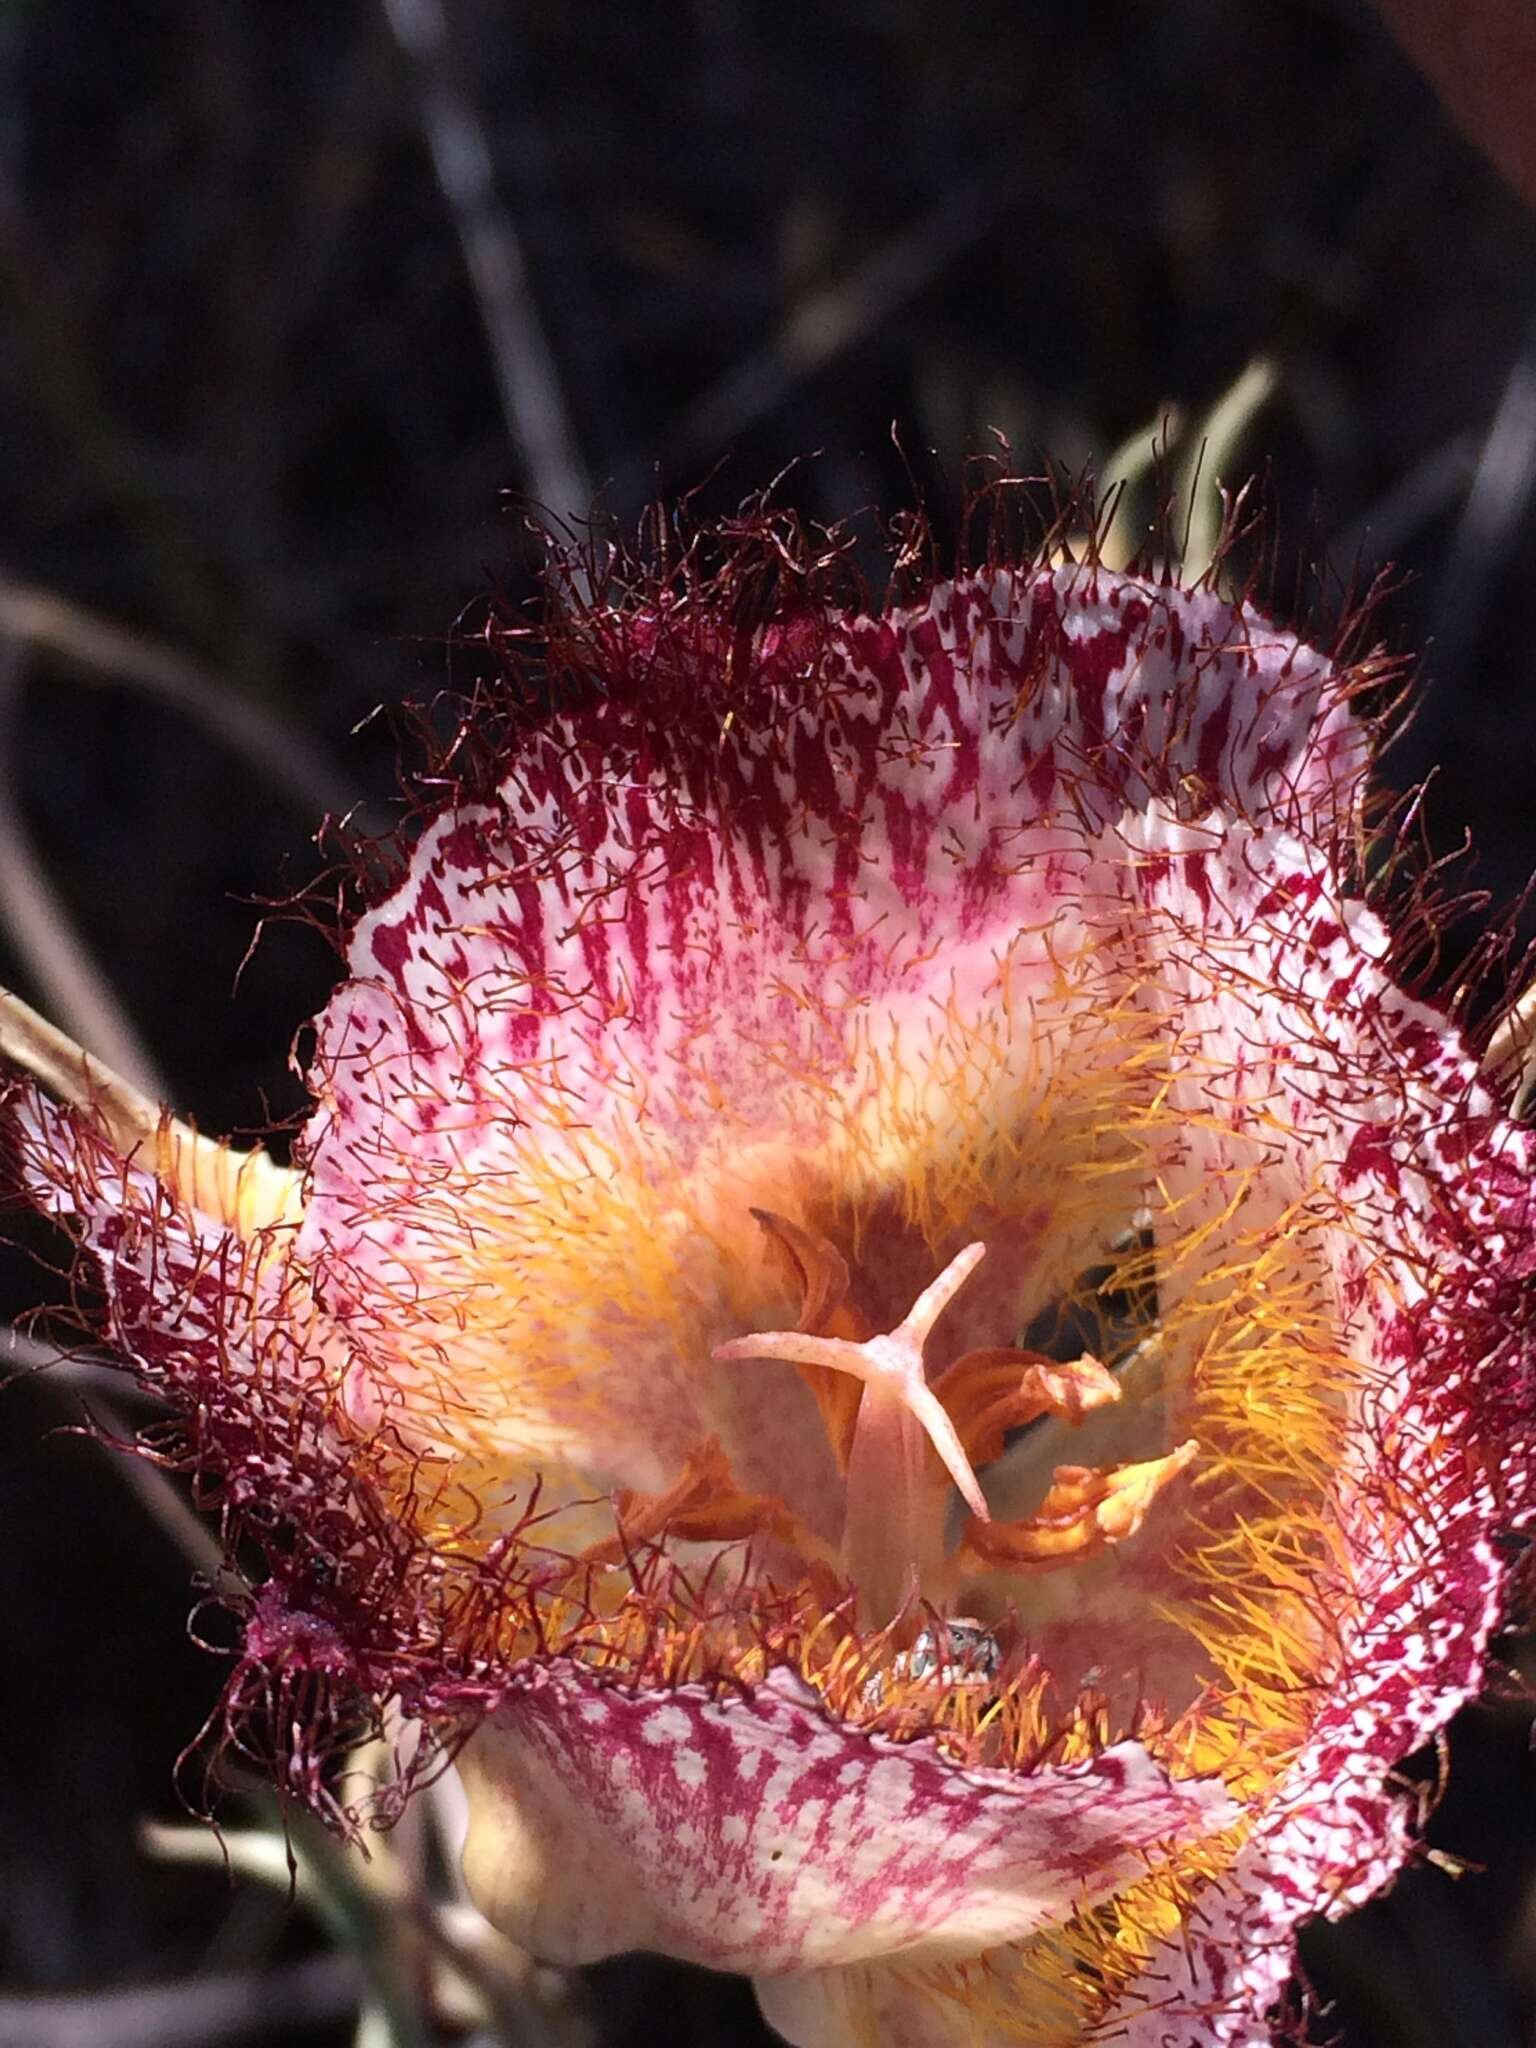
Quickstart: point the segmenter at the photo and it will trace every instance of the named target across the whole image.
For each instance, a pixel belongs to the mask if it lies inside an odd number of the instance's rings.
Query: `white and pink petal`
[[[1126,1220],[1127,1190],[998,1183],[993,1135],[1052,1117],[1055,1063],[1112,1063],[1120,1041],[1101,1016],[1133,903],[1126,824],[1153,806],[1225,801],[1242,818],[1325,837],[1349,825],[1365,743],[1336,671],[1256,613],[1209,593],[1071,568],[976,574],[881,618],[812,613],[760,633],[744,664],[718,618],[658,609],[602,618],[599,687],[525,736],[495,779],[427,823],[396,886],[351,931],[348,981],[321,1020],[313,1078],[320,1104],[306,1140],[313,1187],[302,1243],[322,1299],[345,1317],[383,1384],[411,1389],[423,1438],[563,1461],[610,1485],[664,1486],[702,1436],[719,1434],[746,1485],[771,1486],[813,1519],[828,1490],[826,1455],[789,1371],[723,1372],[709,1354],[745,1328],[782,1326],[787,1305],[742,1219],[754,1205],[816,1221],[832,1200],[873,1229],[870,1281],[893,1320],[959,1244],[987,1232],[1018,1240],[956,1314],[952,1348],[1008,1340]]]
[[[759,1977],[820,1971],[897,1956],[914,1963],[954,1959],[1026,1937],[1135,1880],[1182,1844],[1220,1830],[1237,1812],[1217,1780],[1174,1782],[1138,1743],[1124,1742],[1079,1765],[1024,1773],[959,1767],[928,1739],[900,1742],[839,1723],[805,1682],[783,1669],[736,1693],[696,1685],[632,1693],[562,1658],[518,1678],[501,1706],[472,1736],[459,1762],[471,1795],[465,1874],[487,1917],[535,1953],[573,1964],[640,1947]]]

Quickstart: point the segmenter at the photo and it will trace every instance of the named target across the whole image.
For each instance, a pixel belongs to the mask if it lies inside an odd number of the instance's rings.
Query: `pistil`
[[[978,1523],[991,1519],[984,1494],[950,1416],[927,1382],[923,1352],[936,1324],[986,1253],[979,1241],[962,1250],[920,1296],[898,1328],[859,1342],[796,1331],[766,1332],[743,1337],[719,1347],[714,1354],[720,1360],[763,1359],[826,1367],[855,1376],[864,1384],[847,1471],[842,1565],[859,1594],[862,1623],[883,1628],[937,1579],[943,1563],[947,1498],[928,1481],[927,1446],[931,1444]]]

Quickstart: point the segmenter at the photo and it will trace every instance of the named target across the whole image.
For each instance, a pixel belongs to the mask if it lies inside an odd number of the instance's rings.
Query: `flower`
[[[1395,984],[1393,931],[1365,902],[1367,726],[1354,708],[1390,667],[1316,652],[1208,579],[1193,587],[1042,553],[927,585],[878,615],[839,603],[839,558],[763,512],[598,602],[555,590],[536,663],[525,628],[492,625],[501,667],[417,785],[421,809],[387,870],[372,851],[344,935],[348,974],[317,1026],[299,1171],[229,1152],[151,1111],[13,1004],[5,1044],[48,1088],[16,1083],[9,1114],[22,1184],[78,1232],[101,1327],[182,1416],[181,1455],[266,1579],[251,1589],[221,1732],[270,1755],[288,1789],[347,1821],[328,1757],[392,1698],[458,1759],[470,1796],[469,1885],[490,1919],[535,1952],[571,1964],[642,1946],[754,1976],[766,2015],[794,2043],[1260,2043],[1277,2027],[1299,1922],[1369,1898],[1411,1853],[1419,1815],[1395,1768],[1480,1687],[1508,1567],[1498,1540],[1532,1515],[1531,1153],[1445,1017]]]

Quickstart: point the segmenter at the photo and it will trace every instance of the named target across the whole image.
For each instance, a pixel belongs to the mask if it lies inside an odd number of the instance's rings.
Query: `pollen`
[[[984,1565],[1046,1567],[1072,1562],[1104,1547],[1125,1541],[1139,1532],[1160,1493],[1185,1471],[1197,1456],[1198,1445],[1190,1439],[1166,1456],[1103,1470],[1077,1466],[1057,1466],[1051,1487],[1037,1515],[1011,1524],[974,1520],[966,1532],[965,1549]]]

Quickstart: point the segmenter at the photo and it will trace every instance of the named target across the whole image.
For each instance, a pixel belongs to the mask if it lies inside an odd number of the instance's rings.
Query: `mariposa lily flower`
[[[1396,1768],[1478,1690],[1506,1588],[1501,1538],[1533,1511],[1531,1151],[1443,1014],[1394,985],[1392,931],[1365,902],[1367,730],[1353,707],[1385,669],[1311,649],[1245,602],[1044,552],[924,587],[880,613],[848,607],[793,525],[762,516],[595,601],[557,590],[537,644],[506,628],[487,636],[504,666],[416,787],[421,810],[390,868],[371,862],[344,931],[348,975],[318,1023],[298,1170],[220,1148],[154,1112],[13,1004],[11,1131],[30,1198],[75,1226],[98,1327],[181,1415],[180,1447],[254,1582],[222,1732],[273,1757],[285,1788],[346,1819],[329,1758],[390,1699],[456,1758],[469,1792],[468,1882],[488,1917],[533,1952],[570,1965],[641,1947],[752,1976],[771,2022],[803,2048],[996,2042],[1260,2043],[1282,2024],[1297,1924],[1378,1892],[1411,1851],[1422,1810]]]

